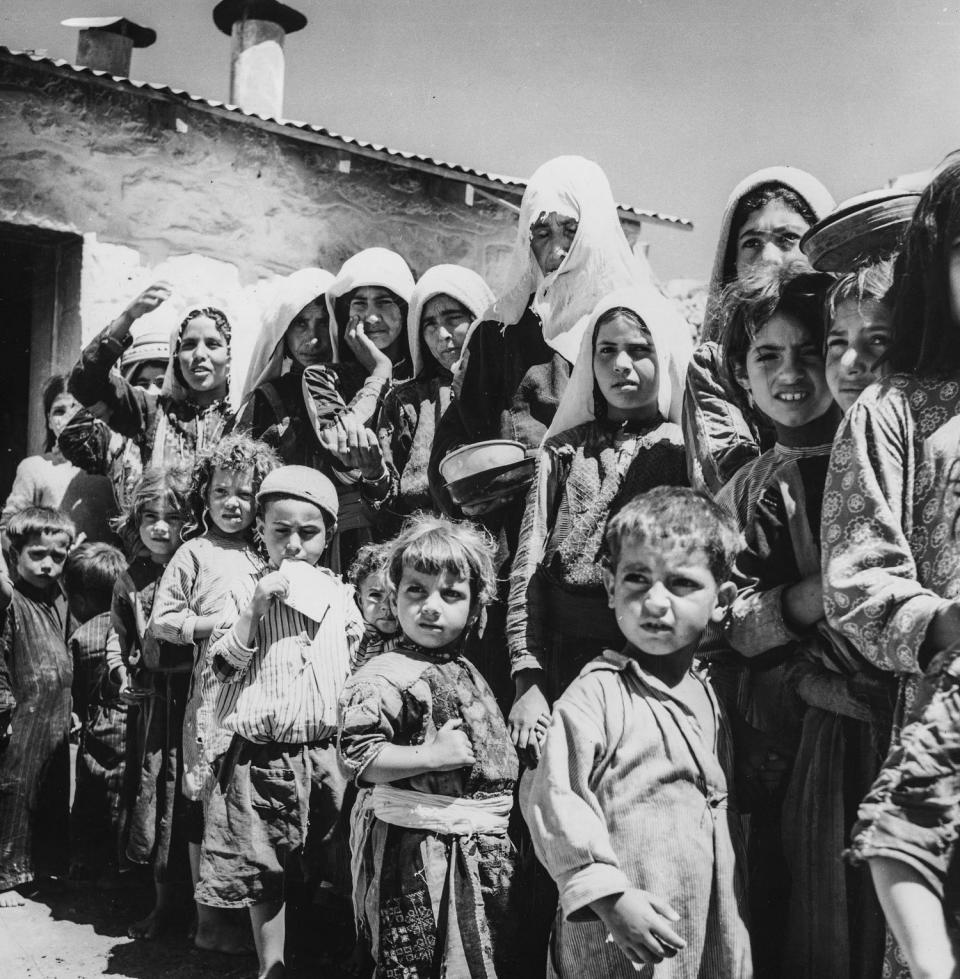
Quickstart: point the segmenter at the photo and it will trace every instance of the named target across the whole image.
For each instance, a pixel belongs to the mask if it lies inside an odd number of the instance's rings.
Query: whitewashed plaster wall
[[[84,236],[80,305],[82,340],[88,340],[149,282],[164,277],[175,286],[176,298],[153,316],[171,327],[185,307],[203,299],[223,305],[236,322],[235,377],[241,378],[253,343],[264,298],[278,277],[310,264],[336,271],[345,259],[363,247],[382,245],[401,252],[417,273],[441,261],[459,262],[485,274],[494,288],[501,287],[515,233],[515,215],[480,198],[472,208],[455,198],[459,186],[377,160],[351,156],[351,173],[339,172],[337,152],[265,130],[241,118],[222,119],[188,103],[158,101],[144,93],[102,86],[66,70],[0,59],[0,222]]]

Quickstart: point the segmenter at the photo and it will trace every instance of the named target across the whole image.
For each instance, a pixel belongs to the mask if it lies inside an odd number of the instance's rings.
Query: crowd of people
[[[17,907],[40,872],[96,881],[151,868],[155,908],[129,932],[148,941],[183,925],[201,950],[256,952],[261,979],[282,977],[288,942],[301,933],[350,974],[383,977],[779,977],[853,979],[956,976],[956,843],[960,827],[960,489],[960,161],[937,167],[893,243],[848,248],[844,268],[819,269],[809,244],[837,212],[828,190],[810,174],[786,166],[760,170],[735,187],[725,211],[699,340],[627,244],[605,174],[592,161],[562,156],[538,168],[525,190],[506,287],[495,295],[477,272],[447,263],[415,275],[398,252],[375,246],[350,257],[337,273],[309,267],[287,276],[262,322],[236,411],[231,407],[231,322],[219,308],[192,308],[170,338],[131,327],[170,298],[172,287],[159,281],[135,298],[46,389],[47,451],[22,462],[1,520],[7,569],[0,576],[0,909]],[[69,739],[79,738],[71,805]]]

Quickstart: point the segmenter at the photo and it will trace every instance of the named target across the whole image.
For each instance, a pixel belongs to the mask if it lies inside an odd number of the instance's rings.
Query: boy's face
[[[263,516],[257,518],[257,527],[272,565],[277,568],[285,560],[299,560],[315,566],[322,556],[327,544],[327,530],[324,511],[309,501],[291,497],[270,499],[265,504]]]
[[[388,590],[385,584],[382,573],[376,572],[367,575],[359,582],[357,590],[360,607],[365,622],[373,626],[380,632],[386,635],[393,635],[397,629],[397,620],[393,612]]]
[[[162,562],[172,555],[179,545],[185,520],[184,515],[178,511],[170,510],[158,504],[151,504],[145,508],[141,518],[139,532],[140,538],[155,562]]]
[[[790,314],[776,313],[761,329],[748,351],[745,366],[736,371],[737,381],[753,398],[758,408],[776,424],[788,428],[799,428],[821,417],[832,405],[832,396],[826,381],[823,354],[801,322]]]
[[[397,618],[402,631],[412,641],[426,648],[438,648],[448,645],[459,638],[473,618],[470,582],[447,571],[437,574],[425,573],[409,567],[404,567],[394,600]]]
[[[71,540],[68,534],[62,532],[38,534],[28,538],[21,550],[12,552],[17,555],[17,572],[22,579],[34,587],[45,588],[57,580],[61,574],[71,545]]]
[[[709,568],[704,551],[680,545],[655,547],[629,538],[623,542],[616,569],[604,568],[603,572],[609,605],[615,611],[618,627],[632,646],[650,656],[668,656],[695,646],[709,623],[722,621],[725,606],[736,595],[736,587],[730,582],[718,584]]]

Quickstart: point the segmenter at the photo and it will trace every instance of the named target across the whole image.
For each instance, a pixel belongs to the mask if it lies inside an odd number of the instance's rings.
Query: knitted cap
[[[274,496],[300,499],[312,503],[326,513],[335,524],[338,517],[338,498],[336,490],[331,481],[319,471],[306,466],[293,465],[276,468],[264,478],[257,495],[258,505],[267,497]]]

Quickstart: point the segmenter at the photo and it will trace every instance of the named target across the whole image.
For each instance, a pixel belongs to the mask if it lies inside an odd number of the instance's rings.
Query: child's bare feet
[[[16,889],[9,889],[0,892],[0,908],[11,908],[24,906],[25,900]]]
[[[172,916],[169,909],[159,907],[155,907],[146,917],[131,924],[128,929],[128,936],[132,938],[139,938],[151,940],[158,938],[167,930],[170,925]]]

